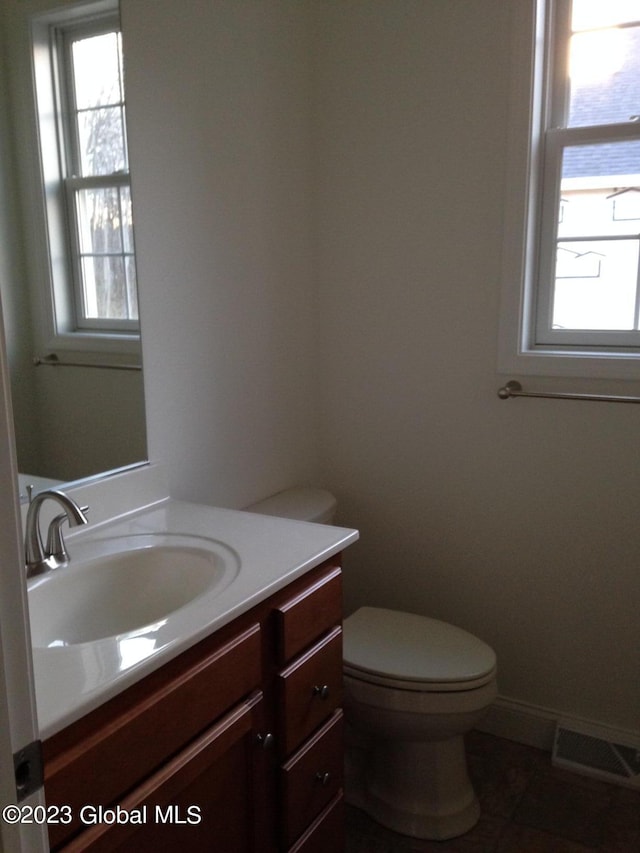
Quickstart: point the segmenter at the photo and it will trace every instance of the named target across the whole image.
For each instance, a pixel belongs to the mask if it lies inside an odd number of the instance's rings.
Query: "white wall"
[[[640,484],[637,448],[640,407],[541,400],[498,400],[496,390],[507,378],[496,373],[510,52],[510,7],[516,15],[522,3],[414,0],[321,4],[319,18],[320,185],[319,321],[324,331],[322,394],[323,472],[340,499],[341,521],[361,528],[361,542],[347,553],[348,607],[365,602],[432,614],[472,630],[497,648],[500,692],[511,699],[637,731],[639,727]]]
[[[193,0],[179,4],[172,0],[123,0],[122,15],[127,62],[126,77],[147,398],[150,456],[167,462],[173,495],[231,506],[242,506],[291,484],[312,479],[316,471],[316,426],[312,339],[314,311],[310,246],[310,43],[308,5],[290,0]]]
[[[142,371],[74,367],[54,368],[43,366],[36,369],[37,409],[41,414],[39,435],[40,463],[36,469],[27,469],[22,463],[20,470],[69,481],[136,463],[147,459],[145,416],[144,384]]]

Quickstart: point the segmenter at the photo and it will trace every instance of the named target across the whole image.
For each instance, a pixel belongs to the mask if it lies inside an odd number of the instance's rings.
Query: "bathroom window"
[[[505,243],[502,367],[520,372],[640,378],[640,161],[640,0],[548,0],[529,4],[529,17],[518,23],[514,61],[520,69],[512,94],[512,129]]]
[[[50,331],[55,340],[92,348],[98,338],[111,343],[116,350],[124,341],[138,339],[139,329],[131,192],[127,144],[122,38],[117,10],[105,12],[105,3],[100,3],[99,13],[78,17],[67,13],[60,19],[38,19],[33,26],[34,66],[41,170],[45,201],[45,226],[49,260],[46,302],[51,306]]]

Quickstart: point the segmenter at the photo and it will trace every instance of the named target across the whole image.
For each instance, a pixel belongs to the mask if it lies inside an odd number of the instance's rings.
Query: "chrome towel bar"
[[[89,361],[60,360],[55,356],[51,356],[39,357],[37,356],[32,359],[35,367],[43,365],[57,367],[74,367],[138,371],[142,369],[141,364],[91,362]]]
[[[511,380],[498,390],[498,395],[500,399],[508,399],[512,397],[531,397],[594,401],[629,403],[640,403],[640,397],[630,396],[605,395],[582,393],[546,392],[527,391],[523,390],[521,383],[515,380]]]

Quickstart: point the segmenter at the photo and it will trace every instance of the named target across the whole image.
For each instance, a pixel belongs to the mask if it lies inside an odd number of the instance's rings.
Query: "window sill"
[[[502,353],[499,359],[498,372],[502,374],[515,374],[531,376],[567,377],[581,379],[597,379],[631,381],[635,380],[640,384],[640,353],[630,352],[611,353],[575,350],[557,350],[537,348],[533,350],[522,350],[518,352]]]
[[[52,336],[35,360],[35,364],[61,365],[94,367],[110,367],[124,369],[142,369],[141,344],[140,335],[126,335],[74,333]]]

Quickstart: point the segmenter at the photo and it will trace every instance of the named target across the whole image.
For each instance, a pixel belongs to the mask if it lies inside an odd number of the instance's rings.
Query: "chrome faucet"
[[[47,489],[37,494],[30,502],[26,520],[25,541],[25,555],[27,579],[68,564],[70,559],[63,539],[61,527],[66,520],[72,528],[87,523],[86,513],[89,507],[79,507],[77,503],[62,491],[54,489]],[[50,498],[59,503],[65,511],[53,519],[49,525],[47,539],[46,550],[43,545],[40,529],[40,510],[43,503]]]

